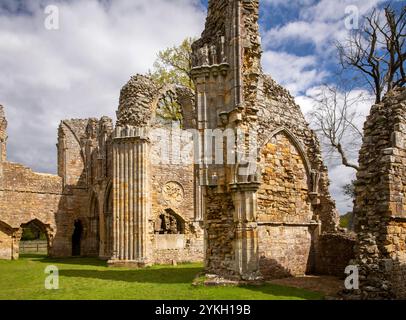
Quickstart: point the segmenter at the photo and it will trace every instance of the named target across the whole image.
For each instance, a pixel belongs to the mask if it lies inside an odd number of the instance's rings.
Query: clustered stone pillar
[[[113,213],[113,257],[108,263],[114,265],[121,265],[144,266],[148,264],[147,225],[150,208],[149,203],[148,163],[149,145],[149,141],[145,129],[136,127],[126,126],[125,128],[119,127],[116,128],[113,139],[113,164],[114,168],[113,175]]]

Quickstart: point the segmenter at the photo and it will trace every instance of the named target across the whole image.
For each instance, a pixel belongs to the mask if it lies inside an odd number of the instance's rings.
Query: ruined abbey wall
[[[334,203],[329,195],[327,169],[322,162],[320,146],[315,133],[310,129],[301,112],[299,107],[288,92],[268,77],[264,76],[259,82],[258,105],[259,138],[261,149],[260,157],[261,183],[258,193],[258,215],[260,267],[263,273],[273,277],[292,275],[301,275],[316,271],[318,237],[321,233],[335,230],[338,222],[338,217]]]
[[[364,126],[364,137],[359,159],[360,169],[357,173],[355,211],[355,228],[358,238],[356,246],[356,259],[353,263],[359,266],[360,282],[360,290],[357,296],[363,299],[374,299],[389,298],[406,299],[406,293],[406,181],[406,88],[399,88],[387,94],[381,103],[373,106]]]
[[[257,150],[255,156],[256,172],[241,173],[241,169],[249,167],[254,163],[238,163],[234,165],[209,165],[201,167],[202,184],[206,186],[206,271],[227,277],[254,279],[259,274],[266,277],[300,275],[317,270],[318,238],[322,233],[337,231],[338,215],[328,189],[327,169],[323,164],[319,142],[314,132],[310,129],[293,97],[273,80],[263,74],[260,61],[261,51],[258,22],[259,1],[225,1],[209,1],[209,10],[205,28],[201,38],[193,46],[195,59],[192,71],[197,89],[197,109],[199,130],[219,128],[257,134]],[[250,138],[246,138],[236,149],[238,154],[250,153]],[[216,177],[215,183],[211,177]]]
[[[191,72],[196,90],[169,85],[160,86],[148,77],[139,75],[133,76],[121,90],[116,125],[108,118],[63,120],[58,131],[58,177],[49,177],[43,181],[54,181],[59,193],[45,198],[56,208],[38,208],[53,219],[50,254],[54,256],[89,255],[106,259],[111,266],[131,266],[140,267],[152,264],[205,260],[206,272],[238,280],[252,280],[301,275],[319,270],[334,273],[346,263],[332,242],[344,239],[338,231],[338,215],[328,190],[328,177],[316,135],[309,127],[292,96],[261,70],[261,45],[258,22],[259,0],[210,0],[208,6],[208,17],[201,38],[193,44],[193,67]],[[170,124],[157,120],[157,111],[165,96],[170,93],[182,111],[182,129],[194,129],[192,152],[183,149],[191,141],[181,139],[186,130],[173,131]],[[5,131],[0,126],[1,157],[5,155]],[[0,239],[4,239],[11,226],[0,222]],[[172,149],[176,140],[180,149],[166,158],[164,147]],[[12,182],[19,175],[17,169],[9,171]],[[189,153],[194,160],[183,163],[181,157]],[[36,192],[49,188],[46,184],[35,187]],[[26,188],[30,185],[27,177],[20,182]],[[16,245],[10,235],[4,243]],[[324,263],[338,267],[322,269]],[[211,144],[221,138],[226,139],[215,145]],[[215,140],[208,132],[216,132]],[[327,234],[335,234],[331,242]],[[329,256],[324,261],[320,255]]]
[[[59,203],[62,196],[62,180],[57,176],[34,173],[28,168],[21,165],[4,161],[0,165],[1,169],[0,184],[0,227],[3,239],[0,243],[1,256],[4,258],[18,258],[18,245],[21,235],[21,225],[29,222],[33,220],[39,220],[43,225],[49,241],[51,242],[56,232],[56,226],[55,215],[59,209]]]
[[[114,195],[113,200],[115,225],[113,227],[113,238],[114,246],[112,258],[108,261],[112,265],[130,265],[141,266],[156,263],[203,261],[203,232],[196,215],[196,203],[197,186],[195,178],[195,166],[193,162],[181,160],[186,142],[182,140],[182,130],[161,123],[155,118],[159,103],[165,93],[173,89],[178,101],[182,106],[185,127],[192,126],[194,121],[193,110],[193,96],[175,88],[159,88],[147,77],[138,75],[131,78],[121,91],[117,125],[113,135],[113,185]]]
[[[112,137],[113,125],[110,119],[104,117],[99,120],[95,119],[75,119],[62,121],[58,130],[58,176],[36,173],[21,165],[4,161],[0,162],[0,244],[0,256],[5,259],[18,258],[18,248],[23,225],[31,221],[36,220],[48,237],[49,255],[57,257],[64,257],[73,255],[73,235],[75,231],[75,224],[80,221],[82,232],[80,238],[80,256],[98,256],[104,259],[111,259],[114,253],[113,189],[113,152]],[[203,260],[203,233],[199,223],[195,218],[195,188],[194,163],[174,165],[160,163],[159,154],[152,155],[148,164],[150,175],[150,191],[145,193],[151,213],[146,220],[144,232],[148,242],[148,262],[153,263],[167,263]],[[169,145],[173,139],[165,134],[157,141],[152,141],[152,145],[157,144],[156,151],[163,142]],[[5,148],[7,123],[4,116],[2,130]],[[139,170],[138,164],[133,164],[134,173]]]
[[[185,159],[178,159],[170,163],[162,163],[161,152],[161,147],[166,146],[175,148],[178,141],[180,150],[186,150],[186,141],[183,142],[182,131],[178,130],[168,131],[170,128],[164,131],[164,136],[157,137],[158,139],[151,141],[152,145],[151,170],[151,200],[152,206],[150,222],[152,226],[150,233],[151,237],[151,245],[154,249],[154,259],[156,262],[167,263],[173,260],[180,262],[183,261],[203,261],[204,257],[203,250],[203,232],[200,224],[197,220],[195,209],[196,190],[195,169],[193,162],[186,162]],[[163,213],[169,213],[180,218],[176,225],[178,234],[166,234],[162,227],[162,223],[166,223],[161,219]],[[189,150],[192,156],[194,150]]]

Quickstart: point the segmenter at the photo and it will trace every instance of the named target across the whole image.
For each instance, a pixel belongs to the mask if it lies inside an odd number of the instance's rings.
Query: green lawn
[[[294,299],[323,299],[321,294],[298,289],[273,285],[234,287],[214,287],[192,286],[192,282],[195,277],[202,269],[202,264],[189,264],[174,266],[155,266],[139,270],[120,268],[107,268],[105,262],[96,259],[86,258],[51,259],[43,256],[27,255],[16,261],[8,261],[0,260],[0,299],[111,299],[192,300],[225,300],[229,299],[244,300],[255,299],[259,300]],[[56,265],[59,269],[59,290],[46,290],[43,285],[46,276],[44,272],[46,265]]]

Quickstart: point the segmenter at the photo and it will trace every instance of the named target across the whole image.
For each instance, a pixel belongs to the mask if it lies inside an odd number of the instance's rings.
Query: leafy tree
[[[186,38],[180,45],[171,47],[159,52],[153,66],[153,70],[150,71],[150,75],[159,85],[171,84],[180,85],[194,89],[194,86],[191,75],[192,61],[192,43],[196,40],[193,38]]]
[[[162,87],[169,84],[186,87],[194,91],[194,84],[191,76],[192,62],[192,43],[196,40],[192,38],[186,38],[180,45],[171,47],[159,52],[156,60],[153,66],[153,70],[149,72],[151,78]],[[157,115],[162,121],[177,121],[182,123],[182,118],[181,107],[176,98],[176,92],[168,91],[160,100],[158,104]]]

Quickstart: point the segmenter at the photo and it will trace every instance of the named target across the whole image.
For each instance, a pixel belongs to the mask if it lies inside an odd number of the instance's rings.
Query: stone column
[[[258,242],[257,219],[256,215],[257,211],[257,193],[260,183],[241,183],[231,185],[231,188],[235,210],[234,215],[235,232],[233,248],[234,248],[235,266],[235,272],[244,280],[255,280],[260,278],[259,269]]]
[[[111,265],[124,265],[140,267],[144,266],[148,264],[147,225],[150,212],[149,184],[147,179],[149,169],[148,165],[149,141],[145,129],[136,127],[126,126],[125,128],[117,127],[113,139],[113,165],[114,169],[113,176],[113,256],[109,263]]]
[[[23,230],[21,227],[17,229],[14,229],[11,236],[12,236],[12,242],[11,259],[14,260],[18,260],[19,258],[19,246],[23,231]]]

